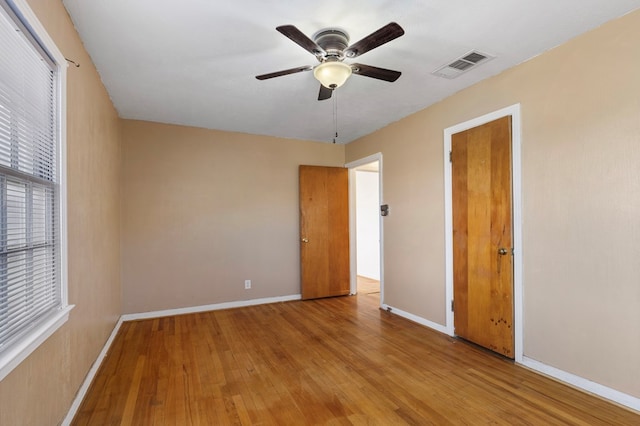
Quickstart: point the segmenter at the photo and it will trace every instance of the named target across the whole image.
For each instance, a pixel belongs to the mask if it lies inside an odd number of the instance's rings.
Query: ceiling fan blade
[[[300,67],[279,71],[275,72],[256,76],[257,80],[263,80],[272,78],[286,75],[300,72],[312,70],[314,68],[311,66],[302,66],[304,67]]]
[[[396,81],[401,75],[401,72],[362,64],[351,64],[352,72],[356,74],[385,81],[392,82]]]
[[[380,46],[401,36],[404,34],[404,30],[396,22],[392,22],[381,28],[357,42],[347,48],[344,52],[345,56],[350,58],[354,58]]]
[[[319,57],[325,55],[326,53],[323,48],[322,48],[309,38],[296,27],[292,25],[284,25],[276,27],[276,30],[290,39],[300,46],[314,55]]]
[[[319,93],[318,98],[319,102],[321,100],[325,100],[331,98],[333,90],[328,88],[327,88],[321,84]]]

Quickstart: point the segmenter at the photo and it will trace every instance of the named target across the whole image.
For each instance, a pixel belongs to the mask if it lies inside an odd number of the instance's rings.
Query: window
[[[0,111],[0,380],[4,377],[67,319],[70,308],[67,304],[66,289],[66,246],[64,160],[64,110],[62,106],[66,62],[44,31],[24,0],[0,0]]]

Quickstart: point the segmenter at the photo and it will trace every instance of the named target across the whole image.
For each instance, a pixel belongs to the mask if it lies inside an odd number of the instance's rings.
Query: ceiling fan
[[[313,54],[320,63],[315,66],[304,66],[256,76],[259,81],[300,72],[313,70],[314,76],[321,84],[318,100],[323,100],[331,98],[333,90],[341,86],[352,73],[389,82],[395,82],[400,76],[402,72],[357,63],[349,64],[343,62],[345,58],[355,58],[403,35],[404,31],[397,23],[391,22],[357,42],[349,46],[349,37],[346,31],[336,28],[327,28],[319,31],[313,35],[313,39],[308,37],[293,25],[283,25],[275,29],[309,52]]]

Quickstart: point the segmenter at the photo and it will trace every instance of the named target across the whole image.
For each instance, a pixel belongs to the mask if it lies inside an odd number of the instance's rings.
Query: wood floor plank
[[[640,415],[537,374],[480,348],[441,334],[379,309],[379,297],[366,294],[358,296],[281,303],[123,323],[117,336],[74,420],[73,425],[284,425],[318,424],[337,425],[415,424],[632,425],[640,424]]]

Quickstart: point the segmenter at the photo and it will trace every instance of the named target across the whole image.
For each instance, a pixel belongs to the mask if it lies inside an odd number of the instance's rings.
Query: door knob
[[[498,254],[501,255],[507,255],[508,253],[508,249],[504,248],[499,248],[498,250]]]
[[[300,240],[304,243],[308,243],[309,242],[308,238],[303,238]]]

